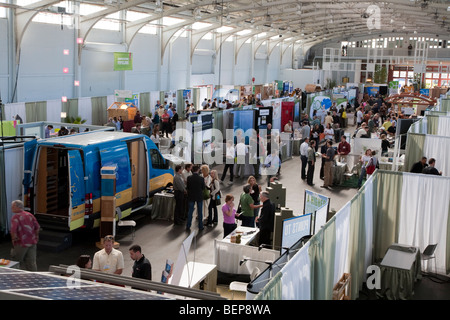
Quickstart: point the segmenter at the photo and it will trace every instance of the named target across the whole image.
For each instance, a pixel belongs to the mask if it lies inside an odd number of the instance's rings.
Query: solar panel
[[[110,285],[92,281],[84,280],[80,280],[76,283],[73,282],[73,278],[45,273],[30,272],[16,269],[6,268],[0,268],[0,294],[4,296],[9,294],[13,296],[19,296],[38,299],[65,300],[169,300],[165,296],[149,292],[136,290],[124,287]]]

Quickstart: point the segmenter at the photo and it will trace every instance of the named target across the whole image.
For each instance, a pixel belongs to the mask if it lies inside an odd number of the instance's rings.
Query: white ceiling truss
[[[277,44],[309,47],[330,40],[339,41],[354,37],[358,37],[374,33],[379,34],[413,32],[433,34],[445,36],[450,34],[450,0],[398,0],[376,1],[342,0],[233,0],[157,0],[153,1],[143,0],[65,0],[78,4],[90,4],[104,6],[103,10],[87,15],[81,16],[75,12],[63,12],[62,14],[78,15],[78,37],[86,39],[95,24],[109,15],[130,10],[146,14],[150,16],[134,21],[123,21],[125,34],[124,38],[128,48],[139,30],[151,23],[160,26],[161,38],[161,54],[163,58],[166,46],[178,31],[183,29],[191,31],[191,58],[199,42],[207,33],[212,32],[216,40],[216,50],[220,49],[221,44],[230,36],[234,36],[239,48],[253,36],[254,52],[265,42],[268,46],[268,50],[272,51]],[[16,56],[20,49],[20,45],[23,35],[31,20],[38,12],[47,11],[53,6],[57,6],[62,2],[51,0],[43,0],[24,6],[12,4],[13,0],[0,0],[0,7],[7,7],[15,11]],[[161,22],[164,17],[182,18],[182,22],[164,27]],[[196,31],[190,27],[196,22],[210,23],[210,26]],[[233,27],[230,31],[218,33],[217,29],[223,26]],[[239,35],[238,31],[251,30],[246,35]],[[262,33],[266,35],[256,37]]]

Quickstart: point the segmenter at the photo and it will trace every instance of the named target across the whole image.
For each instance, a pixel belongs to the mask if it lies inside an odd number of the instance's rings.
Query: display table
[[[156,193],[153,197],[153,200],[151,212],[151,219],[160,219],[173,220],[174,213],[175,209],[175,204],[176,204],[174,195],[171,193],[164,192],[160,193]]]
[[[420,251],[417,247],[399,244],[392,244],[388,249],[380,265],[381,273],[381,289],[378,290],[377,294],[382,297],[392,300],[403,300],[411,298],[414,293],[414,285],[416,280],[421,279],[421,264]]]
[[[254,267],[258,267],[262,271],[268,266],[267,264],[253,261],[248,261],[244,264],[240,264],[243,258],[247,258],[262,261],[275,261],[275,259],[279,257],[279,251],[264,249],[258,250],[258,247],[250,245],[259,237],[259,229],[239,226],[238,228],[226,237],[222,239],[214,239],[214,262],[217,266],[218,272],[235,275],[250,275]],[[241,238],[241,243],[231,243],[231,236],[235,236],[239,232],[243,232]]]
[[[231,241],[231,237],[238,235],[236,234],[241,234],[241,243],[238,244],[241,245],[249,245],[256,237],[259,233],[259,229],[258,228],[254,228],[239,226],[232,232],[220,241],[227,243],[232,243]]]
[[[194,262],[190,261],[184,267],[183,272],[180,279],[179,286],[196,289],[208,291],[216,293],[217,281],[217,270],[216,265]]]
[[[20,265],[18,261],[13,261],[9,260],[9,263],[5,265],[0,265],[0,268],[5,268],[20,269]]]

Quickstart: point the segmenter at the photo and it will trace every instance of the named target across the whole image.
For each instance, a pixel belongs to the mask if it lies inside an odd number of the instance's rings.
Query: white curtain
[[[373,234],[374,227],[373,210],[373,198],[374,198],[373,194],[374,190],[373,185],[375,176],[371,175],[364,185],[364,199],[365,207],[364,214],[366,239],[365,254],[365,266],[364,270],[367,270],[367,267],[372,264]]]
[[[438,127],[436,135],[450,137],[450,117],[442,116],[440,116],[438,120]]]
[[[433,135],[425,135],[424,150],[423,154],[429,159],[435,157],[436,161],[435,167],[439,170],[437,171],[442,171],[442,176],[450,176],[450,137],[437,136]]]
[[[284,267],[280,272],[282,273],[282,300],[311,300],[311,275],[310,260],[308,252],[310,242],[307,242],[294,256]]]
[[[56,100],[48,100],[47,103],[47,121],[50,122],[55,122],[60,123],[61,119],[62,103],[60,99]]]
[[[85,97],[83,98],[79,98],[78,101],[78,114],[81,118],[82,120],[86,120],[85,124],[92,124],[92,99],[89,97]]]
[[[24,124],[25,122],[26,124],[26,113],[25,102],[21,102],[19,103],[15,103],[5,104],[5,117],[4,121],[11,121],[15,120],[15,116],[18,115],[22,118]]]
[[[335,258],[334,281],[333,283],[337,283],[340,278],[345,273],[349,273],[349,250],[348,252],[349,245],[350,223],[350,213],[351,203],[347,201],[347,204],[336,213],[335,218],[336,239]]]
[[[437,273],[445,274],[447,227],[450,197],[450,178],[435,176],[403,173],[403,184],[401,199],[401,204],[398,242],[402,244],[418,246],[422,253],[428,244],[438,244],[435,252],[436,258]],[[429,267],[435,263],[431,262],[425,268],[429,271],[435,271]]]

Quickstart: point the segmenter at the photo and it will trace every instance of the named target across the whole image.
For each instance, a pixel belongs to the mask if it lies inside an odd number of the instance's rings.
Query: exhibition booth
[[[378,285],[374,287],[378,296],[390,299],[406,299],[412,296],[415,281],[420,278],[420,270],[445,274],[450,273],[450,249],[448,236],[450,232],[450,195],[447,191],[450,187],[450,178],[435,176],[377,170],[366,182],[359,192],[318,230],[284,265],[279,271],[270,278],[265,286],[260,290],[255,299],[312,300],[332,300],[334,292],[341,280],[350,276],[352,280],[347,283],[348,287],[349,299],[357,299],[364,283],[369,282],[368,274],[377,266],[381,272]],[[430,244],[437,244],[435,253],[436,259],[422,263],[416,256]],[[408,259],[392,259],[391,249],[394,256],[409,252]],[[255,295],[247,287],[247,298],[252,299]],[[409,263],[396,265],[407,260]]]

